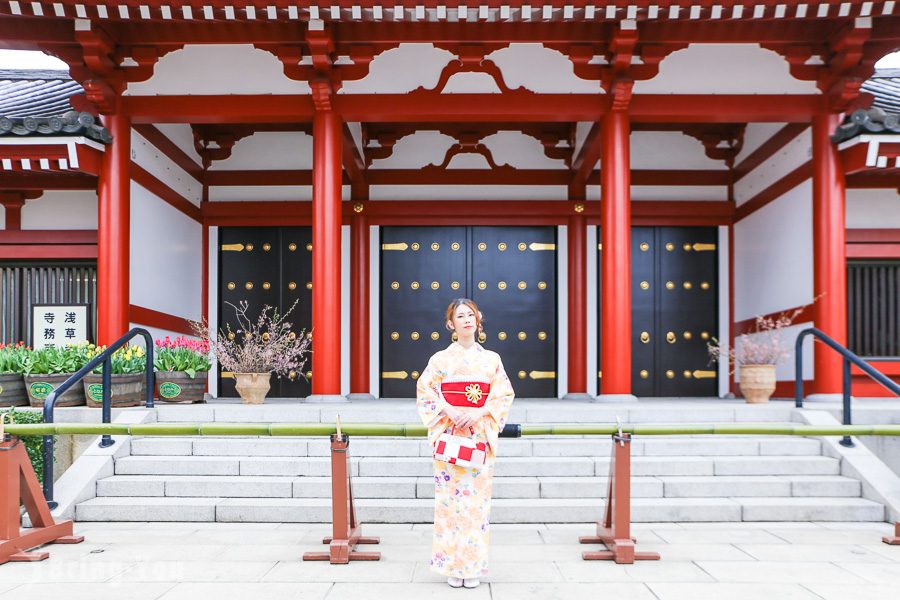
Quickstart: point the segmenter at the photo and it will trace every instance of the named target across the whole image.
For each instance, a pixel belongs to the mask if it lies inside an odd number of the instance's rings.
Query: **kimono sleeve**
[[[515,394],[508,377],[502,364],[502,360],[498,357],[496,369],[492,377],[490,394],[486,402],[489,415],[495,422],[497,432],[501,431],[505,425]]]
[[[418,413],[424,425],[431,431],[441,422],[444,416],[442,412],[443,404],[438,391],[440,382],[443,374],[437,366],[433,355],[417,381],[417,405]]]

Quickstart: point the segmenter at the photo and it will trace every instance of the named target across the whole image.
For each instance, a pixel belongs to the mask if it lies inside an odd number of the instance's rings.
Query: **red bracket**
[[[50,556],[47,551],[29,551],[47,544],[74,544],[84,541],[83,536],[73,536],[73,521],[55,522],[52,516],[24,446],[18,438],[3,435],[0,441],[0,512],[0,564],[11,562],[34,562],[44,560]],[[20,528],[20,516],[19,507],[24,504],[34,528],[23,532]]]
[[[895,522],[895,530],[893,536],[885,536],[882,538],[884,543],[891,545],[900,545],[900,521]]]
[[[613,445],[611,456],[606,506],[603,521],[597,523],[597,536],[580,536],[579,542],[585,544],[604,544],[608,549],[599,551],[587,551],[582,554],[583,560],[612,560],[619,564],[633,564],[635,560],[660,560],[660,554],[653,552],[635,552],[635,540],[630,533],[630,495],[631,471],[630,466],[631,434],[620,433],[612,436]]]
[[[329,550],[324,552],[308,552],[303,555],[303,561],[328,561],[332,564],[347,564],[352,561],[379,561],[381,556],[380,552],[363,552],[354,550],[358,544],[378,544],[381,540],[377,537],[363,537],[362,527],[356,516],[352,490],[352,478],[349,468],[349,436],[341,434],[338,427],[338,433],[331,435],[332,488],[333,536],[323,538],[323,544],[329,544]]]

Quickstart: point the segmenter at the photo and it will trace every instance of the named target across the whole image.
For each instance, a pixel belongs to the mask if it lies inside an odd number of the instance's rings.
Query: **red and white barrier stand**
[[[350,473],[349,436],[341,434],[339,418],[337,424],[337,433],[331,436],[332,488],[333,536],[323,538],[323,544],[329,544],[329,550],[324,552],[308,552],[303,555],[303,561],[328,561],[332,564],[347,564],[351,561],[380,561],[380,552],[365,552],[354,550],[358,544],[378,544],[381,540],[377,537],[366,537],[362,535],[362,526],[357,519],[353,502],[352,477]]]
[[[49,558],[49,552],[32,550],[46,544],[71,544],[83,542],[84,537],[73,535],[73,521],[55,522],[42,492],[40,484],[34,471],[24,445],[19,438],[5,434],[0,420],[0,564],[11,562],[34,562]],[[31,530],[21,530],[20,505],[25,507],[33,525]]]
[[[900,545],[900,521],[895,523],[895,530],[893,536],[883,536],[883,542],[890,545]]]
[[[607,549],[599,551],[586,551],[582,553],[583,560],[612,560],[619,564],[633,564],[635,560],[660,560],[660,554],[653,552],[635,552],[635,540],[630,533],[631,434],[620,432],[612,436],[613,443],[610,466],[606,506],[603,521],[597,523],[597,536],[580,536],[579,541],[584,544],[604,544]]]

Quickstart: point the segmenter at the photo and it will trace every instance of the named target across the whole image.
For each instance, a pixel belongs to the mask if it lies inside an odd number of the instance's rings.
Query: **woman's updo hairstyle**
[[[445,327],[450,331],[454,330],[452,323],[455,312],[460,306],[465,305],[472,309],[475,315],[476,327],[479,334],[483,332],[482,321],[484,320],[481,312],[474,301],[468,298],[456,298],[448,306],[445,317]]]

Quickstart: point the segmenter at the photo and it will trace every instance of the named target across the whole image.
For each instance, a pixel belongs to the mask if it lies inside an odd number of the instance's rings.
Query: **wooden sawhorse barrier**
[[[381,540],[377,537],[366,537],[362,535],[362,526],[357,519],[353,499],[349,452],[349,436],[341,434],[339,419],[336,434],[331,435],[332,494],[333,536],[323,538],[323,544],[330,544],[329,550],[324,552],[308,552],[303,555],[303,561],[328,561],[332,564],[347,564],[351,561],[379,561],[381,556],[380,552],[365,552],[354,550],[358,544],[378,544]]]
[[[900,545],[900,521],[895,522],[895,530],[893,536],[883,536],[883,542],[890,545]]]
[[[45,551],[28,551],[40,546],[53,543],[64,544],[81,543],[85,538],[73,535],[73,523],[69,520],[58,523],[54,521],[23,443],[17,438],[4,433],[2,422],[0,422],[0,564],[11,562],[35,562],[48,558],[49,553]],[[20,507],[23,503],[33,525],[33,529],[23,532],[20,528],[21,521]]]
[[[631,473],[630,465],[631,453],[631,434],[620,432],[612,436],[613,445],[611,455],[606,504],[603,521],[597,523],[597,534],[593,536],[581,536],[579,542],[585,544],[604,544],[608,549],[599,551],[586,551],[582,553],[583,560],[612,560],[619,564],[633,564],[635,560],[660,560],[660,554],[653,552],[635,552],[635,539],[630,535]]]

